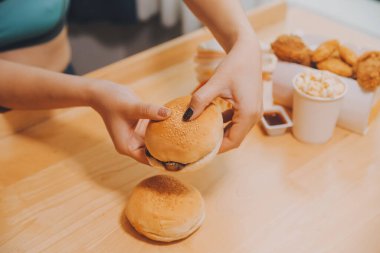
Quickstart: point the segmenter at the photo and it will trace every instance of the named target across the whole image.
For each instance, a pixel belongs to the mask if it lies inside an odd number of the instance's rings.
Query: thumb
[[[142,119],[159,120],[163,120],[169,117],[171,113],[171,110],[163,106],[145,103],[140,103],[139,105],[138,103],[136,110],[135,109],[136,115],[137,113],[136,118]]]
[[[219,86],[215,84],[207,83],[206,84],[193,93],[189,106],[185,113],[184,112],[183,119],[184,121],[188,121],[197,118],[203,111],[219,94]]]

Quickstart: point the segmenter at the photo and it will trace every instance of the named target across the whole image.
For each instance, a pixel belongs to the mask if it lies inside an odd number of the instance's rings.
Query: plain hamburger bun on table
[[[151,121],[148,126],[145,135],[145,142],[147,150],[147,157],[151,165],[164,170],[175,171],[192,171],[201,168],[215,157],[219,150],[223,137],[223,118],[219,107],[212,103],[208,106],[200,116],[190,121],[183,121],[182,117],[189,105],[192,96],[188,96],[175,99],[164,106],[172,110],[171,116],[167,119],[162,121]]]
[[[201,225],[205,217],[204,202],[200,192],[192,186],[181,182],[173,177],[166,175],[158,175],[146,179],[139,183],[133,190],[129,198],[125,213],[130,223],[135,229],[139,233],[153,240],[157,241],[168,242],[182,239],[187,237],[198,229]]]

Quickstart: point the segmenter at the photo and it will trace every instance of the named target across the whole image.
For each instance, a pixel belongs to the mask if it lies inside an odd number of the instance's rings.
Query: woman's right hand
[[[163,106],[145,103],[141,101],[138,97],[130,88],[107,81],[96,81],[92,88],[91,106],[100,114],[107,128],[109,134],[117,151],[121,154],[127,155],[142,163],[148,164],[145,154],[145,150],[144,135],[148,120],[164,120],[170,116],[171,111]]]

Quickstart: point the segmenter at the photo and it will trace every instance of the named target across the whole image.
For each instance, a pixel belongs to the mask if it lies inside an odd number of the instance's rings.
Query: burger
[[[206,107],[200,116],[195,119],[188,121],[183,121],[183,115],[187,109],[191,100],[191,96],[184,96],[171,101],[164,105],[172,111],[171,115],[168,119],[161,121],[152,121],[148,124],[145,136],[146,151],[147,159],[152,166],[167,171],[192,171],[201,168],[213,159],[218,152],[222,142],[223,136],[223,118],[219,106],[213,103]]]
[[[129,222],[136,231],[148,238],[156,241],[169,242],[186,238],[197,230],[203,223],[205,216],[205,206],[204,201],[200,193],[196,188],[173,177],[168,175],[157,175],[143,180],[133,189],[130,196],[125,210],[125,214]]]

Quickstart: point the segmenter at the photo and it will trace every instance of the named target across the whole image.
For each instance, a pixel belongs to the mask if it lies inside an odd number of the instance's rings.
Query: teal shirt
[[[69,0],[0,0],[0,47],[6,46],[10,44],[40,36],[48,32],[61,22],[65,15],[69,4]]]

